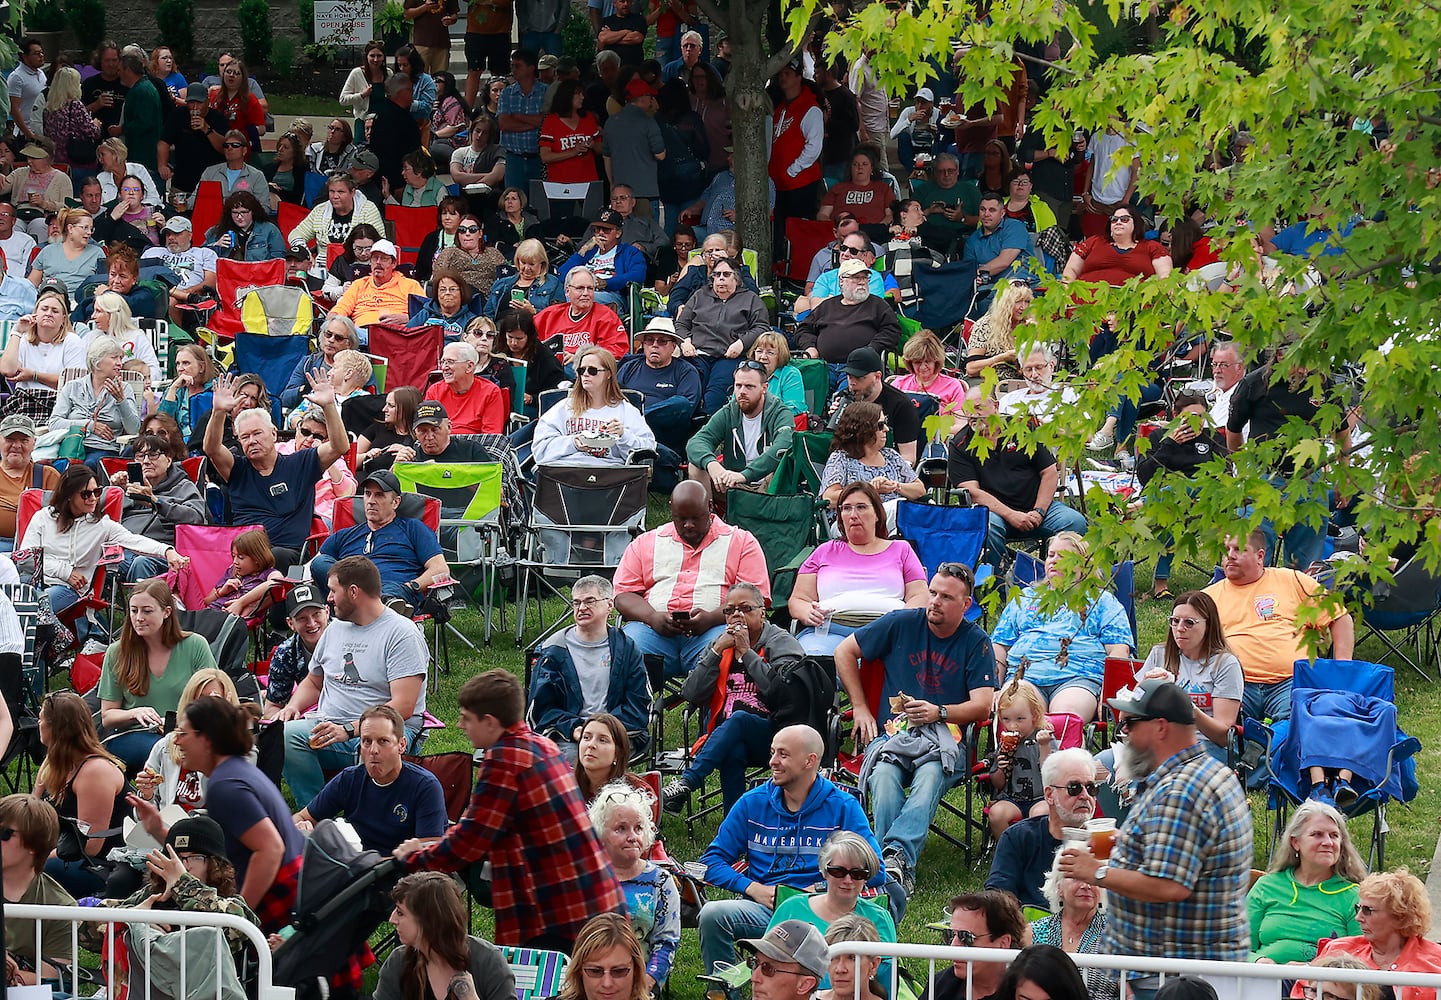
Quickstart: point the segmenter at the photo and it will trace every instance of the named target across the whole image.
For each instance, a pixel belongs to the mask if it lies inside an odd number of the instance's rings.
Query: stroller
[[[274,953],[274,984],[297,988],[300,996],[327,996],[326,990],[317,983],[347,970],[362,951],[369,955],[366,945],[372,933],[393,911],[390,893],[404,871],[400,862],[373,851],[357,850],[334,821],[326,820],[317,824],[304,849],[292,932]]]

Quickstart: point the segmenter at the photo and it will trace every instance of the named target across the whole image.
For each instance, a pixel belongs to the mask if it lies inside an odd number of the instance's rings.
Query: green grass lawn
[[[1427,683],[1402,663],[1396,678],[1401,725],[1424,744],[1417,765],[1423,780],[1419,797],[1407,807],[1393,806],[1388,814],[1390,829],[1386,841],[1387,868],[1405,865],[1425,879],[1437,838],[1437,790],[1424,776],[1435,774],[1439,757],[1437,744],[1441,729],[1441,709]],[[933,836],[919,863],[917,892],[899,929],[902,940],[924,943],[941,943],[924,925],[941,917],[943,907],[953,894],[980,887],[989,865],[989,857],[969,866],[959,850]],[[508,636],[497,636],[491,649],[456,657],[454,674],[441,680],[439,692],[431,697],[431,710],[442,718],[454,719],[454,697],[458,684],[477,670],[500,666],[522,675],[525,661]],[[679,860],[695,860],[705,848],[716,823],[701,824],[693,840],[688,838],[682,817],[664,816],[661,828],[669,853]],[[699,994],[692,984],[701,967],[695,931],[686,930],[672,976],[681,997]],[[1137,608],[1142,653],[1164,637],[1170,603],[1144,600]],[[1256,867],[1266,867],[1271,826],[1263,793],[1252,793],[1251,800],[1256,826]],[[1206,584],[1209,578],[1190,568],[1179,566],[1171,585],[1176,593]],[[426,750],[463,749],[463,737],[453,728],[434,734]],[[1364,857],[1371,832],[1371,818],[1353,820],[1352,833]],[[1356,656],[1386,662],[1380,643],[1373,639],[1359,648]],[[1137,572],[1137,590],[1149,591],[1149,566]],[[552,622],[561,602],[551,601],[547,610],[547,623]],[[959,822],[949,816],[941,824],[959,834]],[[678,718],[667,720],[667,734],[680,732]],[[528,636],[534,636],[538,628],[532,607]],[[489,930],[489,914],[485,913],[477,930]],[[658,505],[653,503],[650,524],[657,524]]]

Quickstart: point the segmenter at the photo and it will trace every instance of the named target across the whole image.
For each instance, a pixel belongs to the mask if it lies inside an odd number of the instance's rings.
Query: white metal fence
[[[1134,978],[1130,974],[1165,978],[1186,975],[1204,978],[1217,990],[1219,1000],[1280,1000],[1282,981],[1322,982],[1358,985],[1371,984],[1441,990],[1441,974],[1348,969],[1326,967],[1089,954],[1071,954],[1071,958],[1082,971],[1089,968],[1113,970],[1124,979]],[[972,1000],[971,973],[974,964],[1007,964],[1020,953],[1014,950],[895,943],[843,942],[830,947],[830,955],[845,954],[883,958],[924,960],[927,972],[921,984],[934,997],[934,978],[956,962],[966,962],[966,1000]],[[895,972],[889,987],[891,996],[896,996]],[[1397,989],[1397,996],[1407,1000],[1402,990]]]
[[[213,927],[223,932],[215,935],[215,951],[204,960],[212,970],[232,960],[226,932],[239,932],[253,948],[259,1000],[294,1000],[294,990],[273,985],[273,963],[266,937],[256,925],[246,919],[229,914],[173,910],[132,909],[15,904],[5,904],[5,922],[34,920],[35,968],[41,968],[41,961],[79,969],[83,966],[79,932],[80,924],[164,924],[183,934],[191,928]],[[154,986],[149,977],[132,977],[130,1000],[151,1000],[152,992],[193,1000],[212,1000],[212,995],[196,993],[190,983],[214,977],[199,970],[192,974],[189,968],[189,950],[181,949],[176,982],[167,989]],[[67,927],[70,948],[61,954],[46,953],[42,943],[48,925],[60,923]],[[113,948],[95,972],[114,997],[117,969]],[[151,969],[149,942],[138,957],[145,969]],[[93,990],[83,983],[78,983],[77,995],[87,995]],[[221,985],[218,979],[213,1000],[221,1000]],[[132,972],[138,964],[132,960]]]

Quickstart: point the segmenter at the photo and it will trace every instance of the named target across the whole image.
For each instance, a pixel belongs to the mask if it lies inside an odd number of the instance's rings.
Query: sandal
[[[1158,601],[1167,600],[1172,600],[1174,597],[1173,593],[1167,588],[1164,588],[1160,591],[1154,592],[1149,595],[1149,599]]]

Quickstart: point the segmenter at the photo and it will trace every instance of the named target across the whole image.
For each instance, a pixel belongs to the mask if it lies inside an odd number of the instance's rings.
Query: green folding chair
[[[395,463],[393,470],[404,491],[434,497],[441,502],[440,541],[451,568],[471,569],[480,575],[475,588],[465,588],[477,602],[485,618],[484,642],[490,643],[496,606],[495,596],[498,582],[497,556],[503,549],[503,532],[501,520],[502,463],[412,463]],[[476,646],[457,632],[472,649]]]
[[[780,607],[788,601],[799,568],[818,542],[826,536],[827,528],[822,514],[825,504],[811,493],[773,494],[738,489],[727,492],[727,516],[731,523],[742,525],[759,540],[771,572],[771,598],[773,607]]]
[[[793,433],[791,449],[782,454],[780,462],[771,479],[767,492],[773,495],[808,494],[819,498],[824,468],[829,456],[832,437],[830,432],[797,432]]]
[[[515,982],[517,1000],[540,1000],[559,994],[569,961],[568,957],[560,952],[501,945],[497,946],[511,969]]]

